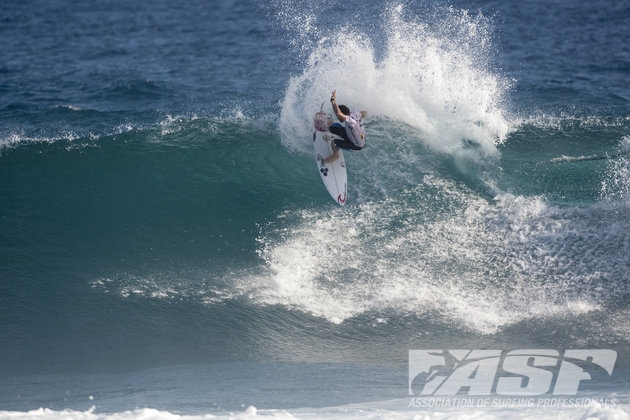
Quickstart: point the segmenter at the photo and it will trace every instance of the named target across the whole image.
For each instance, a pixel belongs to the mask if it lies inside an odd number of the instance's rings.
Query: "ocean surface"
[[[630,5],[627,0],[330,1],[270,0],[121,1],[5,0],[0,10],[0,418],[89,419],[260,418],[627,418],[630,413]],[[594,403],[546,406],[455,406],[418,407],[410,390],[410,351],[438,349],[500,350],[533,350],[606,349],[617,353],[613,372],[586,370],[575,396]],[[348,200],[344,208],[333,202],[320,181],[312,151],[313,117],[335,88],[339,102],[366,111],[367,148],[347,154]],[[552,388],[536,397],[553,399]],[[499,398],[495,384],[487,398]]]

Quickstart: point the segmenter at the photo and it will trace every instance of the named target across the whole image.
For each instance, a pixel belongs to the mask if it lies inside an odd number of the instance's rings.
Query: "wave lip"
[[[449,153],[462,148],[462,142],[471,141],[480,145],[485,154],[497,155],[496,146],[504,142],[510,129],[505,110],[506,95],[511,83],[494,68],[490,20],[481,14],[471,15],[466,11],[450,9],[419,18],[399,5],[387,9],[381,17],[380,27],[373,26],[365,33],[342,29],[313,43],[301,74],[291,78],[282,105],[280,128],[284,144],[291,149],[306,151],[309,122],[315,109],[328,98],[332,89],[338,89],[339,100],[348,104],[352,108],[366,109],[372,117],[389,119],[414,127],[420,134],[419,141],[438,151]],[[310,34],[320,33],[308,28]]]

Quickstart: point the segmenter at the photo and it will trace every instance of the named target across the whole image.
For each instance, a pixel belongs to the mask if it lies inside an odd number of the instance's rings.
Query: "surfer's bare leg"
[[[339,155],[339,148],[335,145],[334,140],[332,140],[331,145],[333,151],[332,155],[325,159],[326,164],[327,163],[331,163],[338,159]]]

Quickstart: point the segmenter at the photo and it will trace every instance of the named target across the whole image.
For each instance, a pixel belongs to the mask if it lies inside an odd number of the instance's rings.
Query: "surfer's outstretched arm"
[[[333,111],[337,117],[340,122],[344,122],[346,118],[346,115],[342,113],[339,107],[336,103],[336,91],[335,89],[332,93],[331,99],[330,100],[332,105]]]

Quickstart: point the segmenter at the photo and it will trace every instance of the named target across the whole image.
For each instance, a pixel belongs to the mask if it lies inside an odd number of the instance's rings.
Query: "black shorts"
[[[329,131],[333,134],[343,138],[341,139],[335,139],[334,142],[337,147],[344,149],[357,150],[361,150],[362,148],[357,146],[349,140],[349,139],[344,126],[334,124],[330,126]]]

